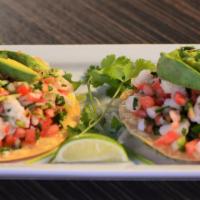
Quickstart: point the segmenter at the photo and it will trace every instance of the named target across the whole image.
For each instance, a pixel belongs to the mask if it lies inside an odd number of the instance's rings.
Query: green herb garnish
[[[7,151],[10,151],[12,149],[9,147],[2,147],[1,146],[0,151],[1,154]]]
[[[133,100],[133,110],[135,110],[138,105],[138,100],[139,99],[135,98]]]
[[[36,89],[42,90],[42,82],[40,81],[38,82],[33,85],[35,90]]]
[[[168,106],[164,106],[159,108],[158,107],[155,111],[156,113],[160,113],[164,111],[166,109],[170,107]]]
[[[54,116],[53,121],[58,124],[60,124],[64,119],[67,114],[67,112],[65,111],[61,111],[59,112]]]
[[[72,78],[72,74],[70,73],[65,73],[63,76],[63,78],[70,82],[72,85],[74,90],[77,90],[81,84],[83,82],[79,81],[73,81]]]
[[[63,106],[65,104],[65,100],[63,96],[57,95],[56,96],[56,100],[55,101],[56,105],[61,106]]]
[[[53,87],[49,85],[48,86],[48,91],[52,91],[53,89]]]

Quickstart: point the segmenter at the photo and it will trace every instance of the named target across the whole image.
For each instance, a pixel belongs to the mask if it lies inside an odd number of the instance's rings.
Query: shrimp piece
[[[177,128],[178,128],[181,118],[179,112],[172,110],[171,111],[170,109],[169,114],[172,120],[172,125],[171,123],[172,128],[176,129]]]

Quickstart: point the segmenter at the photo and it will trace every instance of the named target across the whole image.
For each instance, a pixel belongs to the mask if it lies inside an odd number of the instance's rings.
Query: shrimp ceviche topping
[[[62,120],[67,114],[65,106],[67,101],[66,97],[72,90],[71,84],[60,76],[45,75],[47,76],[41,79],[42,80],[37,81],[32,84],[28,84],[27,82],[21,82],[17,81],[11,82],[4,81],[3,87],[0,87],[0,147],[4,147],[19,148],[25,144],[33,144],[41,137],[48,137],[58,133],[62,126]]]
[[[154,142],[150,145],[159,151],[169,156],[170,157],[173,153],[173,157],[181,159],[183,154],[186,159],[184,160],[195,160],[196,158],[200,158],[200,84],[199,86],[200,74],[199,61],[197,57],[200,55],[200,51],[190,47],[179,49],[167,54],[162,54],[157,65],[157,69],[153,72],[147,69],[140,71],[137,77],[132,80],[132,92],[126,99],[124,103],[127,111],[132,114],[133,120],[137,120],[137,130],[141,132],[136,133],[137,137],[142,131],[152,139],[147,139]],[[174,152],[180,152],[177,154]]]
[[[67,80],[71,77],[60,69],[51,68],[46,62],[40,59],[21,52],[1,50],[0,53],[0,162],[11,161],[32,157],[49,151],[58,147],[64,140],[67,136],[66,130],[68,125],[74,127],[79,120],[80,111],[78,102],[73,92],[73,85]]]

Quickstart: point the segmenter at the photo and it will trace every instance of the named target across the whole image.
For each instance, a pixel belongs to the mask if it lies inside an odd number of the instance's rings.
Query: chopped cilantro
[[[35,90],[36,89],[42,90],[42,82],[40,81],[38,82],[33,85]]]
[[[62,111],[60,112],[59,112],[54,116],[53,121],[58,124],[60,124],[62,122],[64,118],[67,114],[67,112],[66,111]]]
[[[187,133],[187,129],[185,128],[184,127],[181,131],[182,135],[184,135],[184,137]]]
[[[53,89],[53,87],[49,85],[48,86],[48,91],[52,91]]]
[[[195,133],[200,133],[200,124],[195,124],[197,125],[194,125],[191,129],[192,132]]]
[[[56,96],[56,100],[55,101],[56,105],[61,106],[63,106],[65,104],[65,100],[63,96],[57,95]]]
[[[5,80],[0,80],[0,87],[3,87],[9,84],[9,81]]]
[[[113,131],[117,131],[123,126],[121,122],[118,118],[114,116],[111,121],[111,128],[115,130]]]
[[[133,110],[135,110],[138,105],[138,100],[139,99],[135,98],[133,100]]]
[[[7,151],[10,151],[12,149],[9,147],[1,147],[0,150],[0,154],[1,154]]]
[[[164,106],[159,108],[158,107],[155,111],[156,113],[160,113],[164,111],[166,109],[170,107],[168,106]]]
[[[36,129],[36,139],[37,141],[40,137],[40,129]]]
[[[73,81],[72,78],[72,74],[68,73],[65,73],[63,76],[63,78],[70,82],[72,85],[74,90],[77,90],[81,84],[83,82],[81,81]]]

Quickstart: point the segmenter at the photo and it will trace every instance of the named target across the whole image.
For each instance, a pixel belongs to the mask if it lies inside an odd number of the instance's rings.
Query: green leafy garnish
[[[137,60],[134,64],[129,58],[123,56],[117,57],[114,55],[109,55],[104,58],[99,66],[95,66],[93,65],[89,67],[82,80],[78,83],[78,87],[80,83],[81,83],[87,86],[87,92],[85,97],[85,101],[83,107],[79,123],[76,127],[68,127],[67,131],[70,137],[75,135],[79,135],[91,132],[96,133],[102,134],[102,132],[106,135],[110,136],[117,139],[120,130],[123,129],[123,125],[117,116],[113,115],[112,119],[107,120],[106,115],[110,110],[113,106],[113,103],[116,102],[120,94],[131,87],[131,79],[138,75],[139,72],[144,69],[149,69],[154,72],[155,68],[155,65],[149,61],[142,59]],[[93,91],[94,88],[106,90],[106,94],[109,100],[105,105],[101,104],[100,96],[99,98]],[[71,74],[65,74],[64,78],[73,83],[71,79]],[[136,107],[137,105],[136,100],[133,106]]]
[[[111,79],[118,80],[122,82],[125,82],[129,80],[133,77],[133,73],[134,69],[133,68],[133,64],[130,59],[126,58],[128,57],[123,56],[116,58],[116,56],[114,55],[108,55],[107,57],[102,60],[101,65],[101,70],[102,74],[109,76]]]
[[[115,130],[115,131],[119,130],[122,126],[122,124],[120,120],[116,117],[114,116],[111,121],[111,128]]]
[[[34,88],[37,89],[42,90],[42,82],[40,81],[34,84]]]
[[[0,87],[6,86],[9,82],[10,81],[4,80],[0,80]]]
[[[53,117],[53,121],[58,124],[59,124],[63,121],[67,114],[67,112],[65,111],[61,111],[59,112]]]
[[[133,100],[133,109],[135,110],[138,105],[138,100],[139,99],[135,98]]]
[[[49,85],[48,86],[48,91],[52,91],[53,89],[53,87]]]
[[[68,134],[71,136],[73,136],[81,133],[82,132],[96,120],[97,116],[97,115],[93,110],[92,106],[88,104],[88,105],[85,106],[81,113],[81,117],[79,123],[75,128],[69,127],[68,128]],[[91,127],[90,132],[92,128],[93,127]]]
[[[5,152],[10,151],[12,149],[9,147],[1,147],[0,150],[0,154],[4,153]]]
[[[74,90],[77,90],[80,86],[82,82],[80,81],[73,81],[72,78],[72,74],[70,73],[65,73],[63,76],[63,78],[70,82],[72,85]]]
[[[139,71],[145,70],[143,69],[148,69],[153,72],[154,72],[156,68],[155,64],[150,61],[151,60],[147,60],[140,58],[142,59],[137,59],[135,63],[134,64],[134,69],[132,73],[132,76],[135,77],[141,72]]]
[[[197,124],[195,125],[191,128],[191,130],[194,134],[195,133],[200,133],[200,125],[199,124]]]
[[[168,106],[164,106],[159,108],[158,107],[155,111],[156,113],[160,113],[164,111],[166,109],[170,107]]]
[[[56,105],[61,106],[63,106],[65,104],[65,100],[63,96],[57,95],[56,94],[56,98],[55,101]]]

